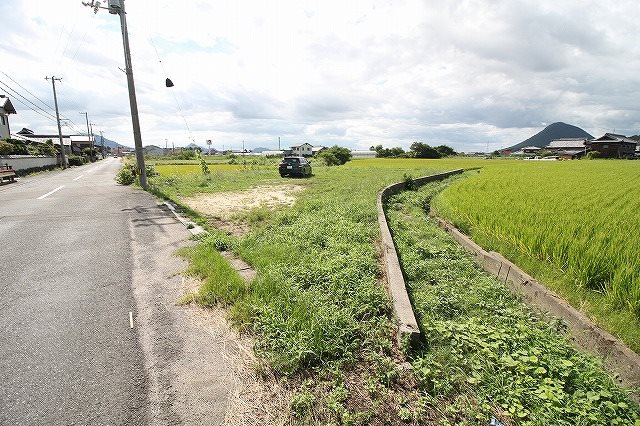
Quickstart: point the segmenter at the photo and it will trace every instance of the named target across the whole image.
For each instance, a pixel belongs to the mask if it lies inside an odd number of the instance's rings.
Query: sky
[[[609,2],[585,0],[490,1],[370,0],[335,1],[179,0],[125,0],[143,145],[184,146],[192,142],[204,146],[209,139],[215,149],[267,147],[277,149],[279,136],[282,148],[299,143],[367,149],[373,145],[409,147],[415,140],[435,146],[445,144],[463,152],[490,151],[518,143],[558,120],[577,126],[597,137],[608,131],[629,135],[640,134],[640,9],[636,0]],[[63,78],[56,85],[59,107],[64,120],[63,134],[86,132],[85,117],[78,112],[87,112],[95,133],[129,146],[134,145],[119,17],[101,9],[97,14],[77,0],[0,0],[2,35],[0,39],[0,93],[9,96],[18,113],[10,117],[12,133],[26,127],[38,133],[56,133],[51,82],[45,76]],[[167,76],[175,87],[164,87]]]

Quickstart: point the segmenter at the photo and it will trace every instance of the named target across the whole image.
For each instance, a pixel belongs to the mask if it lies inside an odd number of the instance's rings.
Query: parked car
[[[282,177],[289,175],[311,176],[312,170],[310,162],[306,159],[302,157],[284,157],[279,165],[279,172]]]

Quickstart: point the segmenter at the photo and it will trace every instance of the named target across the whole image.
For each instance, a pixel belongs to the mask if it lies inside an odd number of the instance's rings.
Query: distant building
[[[281,157],[285,156],[285,151],[281,150],[264,150],[259,153],[263,156],[277,156]]]
[[[586,138],[561,138],[552,140],[544,149],[561,158],[566,159],[574,159],[579,158],[586,154],[588,147]]]
[[[32,142],[37,143],[46,143],[50,139],[55,146],[59,146],[59,134],[37,134],[33,131],[24,127],[23,129],[12,136],[18,139]],[[62,135],[62,139],[64,148],[66,154],[72,154],[72,149],[71,136],[67,135]]]
[[[320,152],[328,148],[324,146],[313,146],[312,149],[312,155],[314,156],[318,154]]]
[[[366,150],[351,150],[352,159],[374,158],[376,158],[377,153],[376,151]]]
[[[70,136],[72,151],[77,152],[82,152],[82,150],[86,148],[90,148],[95,141],[95,137],[84,135],[72,135]]]
[[[10,100],[4,95],[0,95],[0,139],[7,139],[11,137],[11,134],[9,124],[9,114],[15,114],[17,113]]]
[[[603,158],[634,158],[637,144],[635,140],[625,137],[627,136],[611,133],[605,133],[603,136],[587,141],[588,148],[592,151],[598,151]]]
[[[535,146],[529,146],[521,149],[517,151],[512,153],[512,155],[535,155],[539,153],[543,148],[542,148]]]
[[[312,156],[313,154],[313,147],[311,144],[307,143],[301,143],[303,144],[293,145],[291,147],[292,155],[297,156]]]

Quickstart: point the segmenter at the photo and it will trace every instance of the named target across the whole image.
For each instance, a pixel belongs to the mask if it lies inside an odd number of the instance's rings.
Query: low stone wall
[[[640,356],[626,346],[614,336],[595,325],[591,320],[571,306],[565,301],[497,252],[488,252],[452,225],[442,219],[436,218],[440,226],[445,230],[470,253],[475,262],[486,271],[505,283],[514,291],[522,295],[525,302],[564,320],[567,325],[574,343],[577,347],[602,357],[606,368],[618,374],[620,382],[631,388],[640,387]],[[634,396],[636,401],[640,395],[640,391],[636,391]]]
[[[31,155],[10,155],[8,156],[0,156],[0,164],[12,166],[13,169],[17,172],[22,170],[37,169],[51,167],[55,167],[58,163],[57,157],[29,156]]]
[[[378,195],[377,201],[378,215],[378,221],[381,233],[381,241],[386,280],[388,293],[392,300],[394,312],[398,325],[398,339],[401,346],[418,341],[420,337],[420,332],[407,291],[406,286],[394,243],[387,221],[384,205],[391,196],[406,189],[404,181],[385,187]],[[430,182],[441,180],[453,175],[463,173],[462,169],[444,173],[417,178],[413,180],[414,185],[420,186]]]

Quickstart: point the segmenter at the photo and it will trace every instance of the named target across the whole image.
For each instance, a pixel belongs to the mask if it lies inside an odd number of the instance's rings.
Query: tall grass
[[[575,161],[571,162],[512,162],[487,167],[477,175],[455,183],[434,200],[433,206],[437,213],[447,218],[491,248],[507,253],[518,252],[552,264],[569,275],[577,286],[603,293],[614,307],[628,311],[640,318],[640,172],[640,162],[622,161]]]

